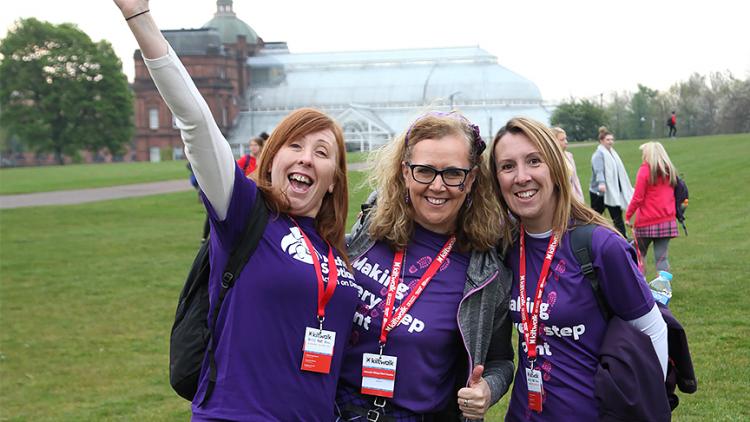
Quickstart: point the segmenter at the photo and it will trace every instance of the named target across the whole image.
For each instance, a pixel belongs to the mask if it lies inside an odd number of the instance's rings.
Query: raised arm
[[[114,0],[115,4],[119,7],[141,50],[146,65],[161,95],[174,115],[177,126],[180,130],[185,147],[186,156],[191,164],[198,183],[220,219],[225,219],[232,192],[234,181],[235,162],[230,148],[215,122],[208,106],[184,67],[170,47],[150,14],[148,0]]]

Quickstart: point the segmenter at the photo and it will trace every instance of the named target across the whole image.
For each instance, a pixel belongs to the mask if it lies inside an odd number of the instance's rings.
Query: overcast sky
[[[287,41],[292,52],[366,50],[477,45],[498,57],[500,64],[536,83],[545,99],[554,101],[571,97],[595,97],[615,91],[636,91],[638,82],[661,91],[697,72],[702,74],[728,70],[741,80],[750,76],[750,0],[679,1],[651,0],[519,0],[511,2],[502,0],[370,0],[311,0],[234,0],[234,11],[266,41]],[[54,23],[73,22],[94,40],[108,39],[123,62],[125,72],[132,81],[133,69],[132,55],[137,46],[112,0],[5,0],[0,7],[0,38],[4,36],[15,20],[24,17],[34,17]],[[216,0],[151,0],[150,8],[161,29],[198,28],[212,18],[216,8]]]

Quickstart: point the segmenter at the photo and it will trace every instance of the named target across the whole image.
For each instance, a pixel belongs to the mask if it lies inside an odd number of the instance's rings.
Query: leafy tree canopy
[[[589,100],[583,100],[577,101],[573,99],[569,102],[563,103],[555,109],[550,120],[553,125],[562,127],[566,132],[568,139],[572,141],[581,141],[591,139],[596,139],[598,134],[598,128],[607,122],[607,115],[604,109]]]
[[[97,150],[106,149],[115,154],[120,153],[124,144],[130,140],[133,132],[132,117],[132,96],[119,59],[107,41],[95,43],[73,24],[56,25],[30,18],[17,21],[15,26],[0,43],[0,123],[11,134],[15,135],[29,148],[39,153],[53,152],[61,165],[64,155],[75,156],[82,149]]]

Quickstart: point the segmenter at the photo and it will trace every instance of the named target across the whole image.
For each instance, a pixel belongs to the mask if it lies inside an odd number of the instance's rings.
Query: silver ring
[[[464,399],[464,406],[467,407],[468,407],[468,401],[469,403],[468,399]]]

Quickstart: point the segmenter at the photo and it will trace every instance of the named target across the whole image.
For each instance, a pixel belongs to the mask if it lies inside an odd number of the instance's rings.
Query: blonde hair
[[[506,223],[494,198],[492,187],[492,177],[486,165],[486,160],[478,151],[475,142],[476,135],[471,123],[459,113],[432,113],[421,116],[402,134],[380,149],[374,156],[373,170],[370,174],[369,182],[378,192],[377,204],[372,212],[369,234],[374,239],[384,241],[397,250],[405,248],[414,233],[414,207],[406,202],[407,190],[402,171],[402,163],[410,159],[413,147],[420,141],[428,139],[439,140],[447,136],[456,135],[465,140],[469,148],[469,161],[472,167],[476,166],[478,171],[473,185],[458,213],[456,225],[457,249],[463,252],[473,250],[484,251],[492,248],[498,243],[502,226]],[[467,206],[469,200],[471,205]]]
[[[550,128],[551,131],[555,137],[555,138],[559,137],[560,134],[566,134],[566,131],[559,127],[555,126]]]
[[[490,166],[493,174],[497,175],[498,171],[495,154],[495,148],[499,140],[507,134],[516,134],[525,136],[539,151],[543,162],[547,165],[554,188],[553,204],[548,205],[554,207],[552,229],[555,234],[561,237],[567,230],[572,217],[574,224],[595,224],[604,226],[616,232],[613,226],[598,213],[573,197],[572,187],[570,183],[570,172],[566,160],[553,132],[545,125],[532,119],[521,117],[516,117],[508,121],[506,125],[499,130],[492,143]],[[511,220],[512,224],[505,224],[502,236],[505,247],[509,247],[513,239],[513,234],[518,232],[519,217],[510,209],[504,198],[498,181],[495,176],[493,186],[503,214],[511,214],[517,218]]]
[[[661,143],[656,141],[651,141],[641,145],[639,148],[643,153],[643,159],[649,166],[650,173],[649,180],[649,184],[655,185],[660,178],[669,179],[670,186],[675,186],[677,181],[677,170],[671,161],[665,149]]]

